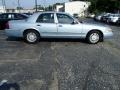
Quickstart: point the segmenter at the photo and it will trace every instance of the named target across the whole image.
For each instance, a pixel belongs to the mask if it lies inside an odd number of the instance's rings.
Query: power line
[[[5,0],[2,0],[2,5],[3,7],[5,13],[6,11],[6,4]]]

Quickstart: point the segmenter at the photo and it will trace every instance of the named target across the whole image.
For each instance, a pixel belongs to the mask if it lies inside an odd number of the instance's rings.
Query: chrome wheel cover
[[[100,38],[98,33],[92,33],[90,36],[90,42],[93,43],[97,43],[98,42]]]
[[[31,42],[35,42],[37,39],[37,37],[35,33],[31,32],[27,34],[27,41]]]

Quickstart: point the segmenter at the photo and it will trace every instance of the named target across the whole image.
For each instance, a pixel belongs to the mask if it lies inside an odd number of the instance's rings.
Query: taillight
[[[9,29],[9,23],[8,21],[5,25],[5,29]]]

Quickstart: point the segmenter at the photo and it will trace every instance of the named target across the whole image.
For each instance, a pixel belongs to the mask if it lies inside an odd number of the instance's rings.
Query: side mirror
[[[74,20],[71,24],[78,24],[78,22]]]

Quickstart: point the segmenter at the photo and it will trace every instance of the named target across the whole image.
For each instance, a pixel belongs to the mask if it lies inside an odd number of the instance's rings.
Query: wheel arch
[[[100,41],[103,41],[104,35],[102,31],[97,29],[94,29],[90,30],[86,35],[86,39],[89,34],[90,33],[96,31],[98,31],[101,35],[102,36]]]
[[[25,36],[26,32],[30,31],[34,31],[38,33],[40,37],[40,34],[38,30],[30,28],[31,29],[27,29],[23,31],[23,36]]]

